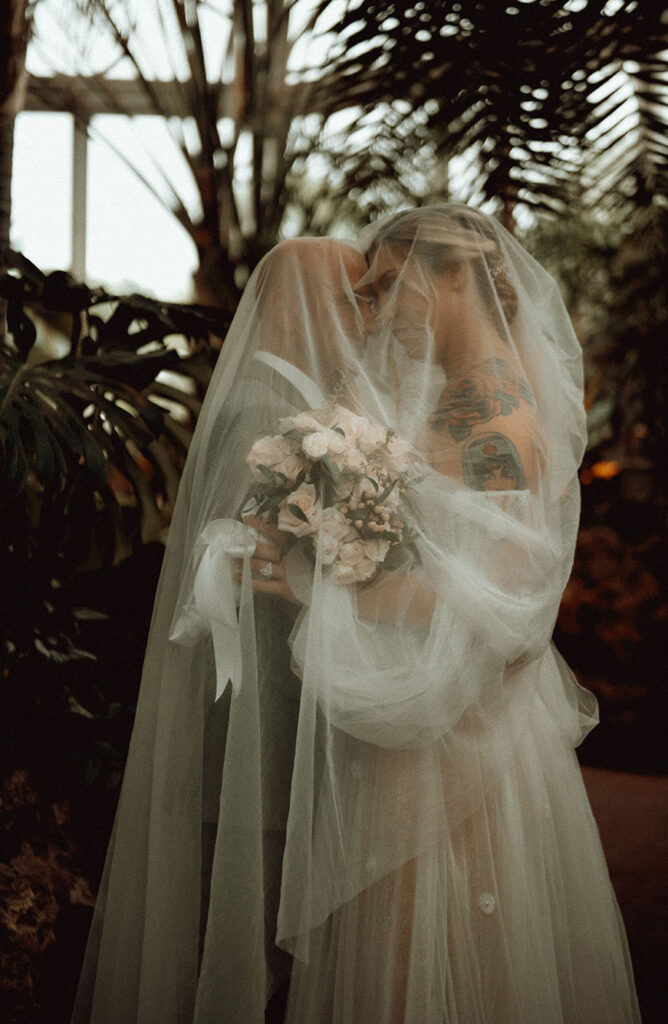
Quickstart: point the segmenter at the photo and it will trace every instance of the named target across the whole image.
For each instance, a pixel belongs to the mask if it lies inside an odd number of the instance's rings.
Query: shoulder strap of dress
[[[259,351],[254,354],[255,359],[266,364],[286,378],[303,397],[309,408],[319,408],[325,403],[326,399],[318,385],[302,371],[291,363],[272,353],[264,351]]]

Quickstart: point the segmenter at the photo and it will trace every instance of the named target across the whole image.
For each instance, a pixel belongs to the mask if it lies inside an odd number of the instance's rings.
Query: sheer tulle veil
[[[581,351],[554,281],[495,220],[458,203],[400,213],[370,228],[358,246],[319,238],[281,242],[259,263],[244,292],[211,382],[187,459],[156,598],[130,750],[75,1006],[73,1024],[261,1024],[270,996],[291,978],[289,1024],[437,1024],[586,1021],[613,1024],[638,1020],[624,936],[572,749],[596,722],[596,702],[576,682],[550,642],[562,590],[570,573],[579,513],[578,468],[585,445]],[[255,540],[240,518],[254,477],[245,456],[260,437],[278,435],[307,410],[320,410],[330,428],[362,448],[366,429],[392,439],[410,535],[394,559],[361,584],[337,582],[318,545],[296,544],[287,555],[288,580],[301,605],[253,592],[250,562]],[[243,559],[241,584],[230,573],[231,556]],[[369,501],[361,469],[354,500]]]

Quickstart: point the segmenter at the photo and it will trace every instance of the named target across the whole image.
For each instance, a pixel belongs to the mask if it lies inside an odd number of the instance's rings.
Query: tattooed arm
[[[527,480],[522,460],[516,446],[508,436],[498,432],[485,432],[476,435],[462,445],[462,475],[465,484],[476,490],[485,491],[524,490],[528,488]]]
[[[432,464],[442,472],[461,480],[474,490],[488,491],[536,489],[538,434],[535,405],[529,385],[525,378],[506,361],[492,357],[449,384],[442,393],[438,407],[430,419],[430,428],[426,444]]]
[[[481,364],[474,372],[453,382],[444,390],[438,408],[431,418],[430,430],[421,444],[435,469],[477,491],[509,491],[536,490],[539,442],[535,404],[527,381],[512,370],[508,363],[499,359],[490,359]],[[435,596],[431,587],[412,571],[393,577],[381,572],[378,581],[370,587],[360,589],[356,598],[360,617],[396,623],[401,608],[407,623],[428,627],[433,612]],[[519,552],[509,547],[507,554],[509,571]],[[505,557],[497,550],[497,559]]]

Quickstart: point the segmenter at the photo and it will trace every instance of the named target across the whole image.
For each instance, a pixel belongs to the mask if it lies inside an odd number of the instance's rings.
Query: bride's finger
[[[253,574],[259,574],[262,578],[279,580],[280,579],[285,579],[286,575],[284,567],[280,562],[274,562],[270,559],[260,558],[251,558],[251,570]],[[263,571],[269,563],[272,567],[272,575],[267,577],[263,576]]]

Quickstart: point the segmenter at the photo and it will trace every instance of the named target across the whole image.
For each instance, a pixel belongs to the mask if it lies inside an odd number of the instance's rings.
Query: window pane
[[[16,118],[13,165],[11,235],[13,247],[21,251],[42,269],[69,268],[71,261],[72,118],[68,113],[46,113],[22,112]]]
[[[137,177],[122,159],[99,138],[92,138],[89,144],[87,259],[88,278],[116,290],[138,289],[168,300],[186,300],[192,297],[191,276],[197,265],[197,254],[192,240],[175,218]],[[136,137],[141,137],[152,158],[167,174],[190,209],[197,196],[192,181],[180,166],[179,155],[158,118],[138,118],[132,126],[123,118],[101,116],[95,119],[96,130],[140,167],[143,174],[159,189],[159,181]]]

